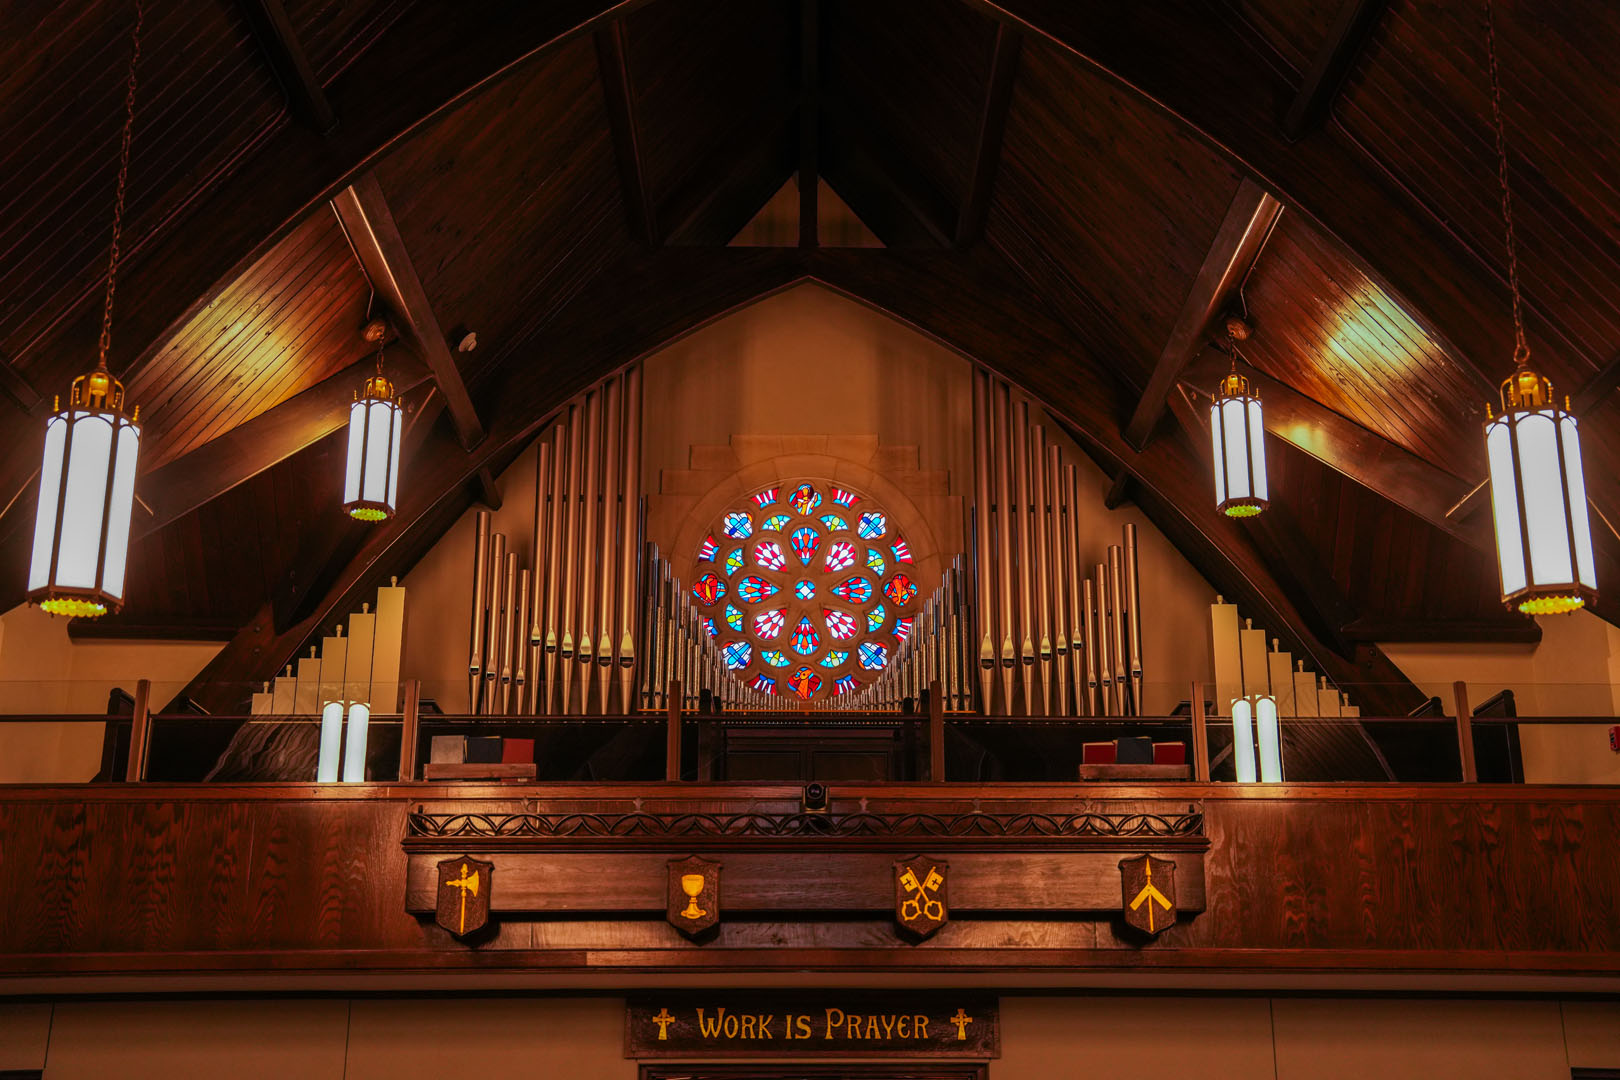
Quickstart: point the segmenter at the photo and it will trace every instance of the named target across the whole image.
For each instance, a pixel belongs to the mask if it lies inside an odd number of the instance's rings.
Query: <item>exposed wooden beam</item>
[[[620,177],[621,196],[626,207],[633,236],[645,247],[654,247],[660,243],[653,200],[645,171],[641,135],[633,84],[628,66],[628,45],[625,19],[619,18],[595,33],[594,37],[607,114]]]
[[[32,413],[42,402],[42,397],[32,384],[15,368],[7,357],[0,353],[0,393],[10,400],[24,413]]]
[[[1120,507],[1131,501],[1132,478],[1130,473],[1122,469],[1114,475],[1104,498],[1104,504],[1106,508],[1112,510]]]
[[[1244,178],[1233,197],[1150,376],[1145,389],[1125,427],[1125,440],[1138,451],[1146,446],[1165,409],[1177,379],[1203,348],[1213,322],[1221,314],[1254,262],[1282,208],[1280,203],[1254,182]]]
[[[493,473],[490,467],[486,465],[477,471],[473,480],[476,501],[491,511],[498,511],[502,505],[502,498]]]
[[[721,143],[704,156],[713,166],[694,173],[661,203],[660,218],[674,222],[664,241],[671,246],[717,247],[726,245],[791,178],[797,166],[798,130],[798,105],[784,111],[778,103],[768,103],[753,111],[727,133]]]
[[[800,0],[800,106],[798,176],[799,200],[799,247],[814,248],[819,245],[819,196],[820,94],[820,0]]]
[[[1387,0],[1343,0],[1327,36],[1318,49],[1300,87],[1282,120],[1283,134],[1290,140],[1296,140],[1317,127],[1325,120],[1344,80],[1354,66],[1387,5]]]
[[[828,183],[887,248],[935,248],[952,246],[955,212],[948,198],[916,166],[870,130],[862,116],[864,106],[826,92],[822,95],[827,133],[822,171]]]
[[[1504,615],[1499,619],[1454,620],[1396,619],[1363,616],[1343,626],[1340,630],[1348,640],[1355,642],[1537,644],[1542,638],[1541,628],[1533,619]]]
[[[995,43],[965,197],[958,213],[955,235],[956,247],[968,247],[982,236],[999,164],[1006,123],[1022,45],[1022,34],[1005,22],[997,27]]]
[[[1481,550],[1490,550],[1492,540],[1485,530],[1448,518],[1448,511],[1465,492],[1466,483],[1381,435],[1345,417],[1240,361],[1237,368],[1262,399],[1267,433],[1290,444],[1362,486],[1399,505],[1435,527]],[[1230,358],[1210,350],[1187,370],[1183,389],[1200,394],[1206,404],[1209,391],[1231,367]]]
[[[375,173],[365,173],[335,197],[332,204],[368,279],[395,319],[404,342],[425,363],[442,395],[462,448],[471,448],[483,439],[484,431],[445,335],[441,329]]]
[[[1620,383],[1620,353],[1616,353],[1609,361],[1592,376],[1573,397],[1571,404],[1572,410],[1579,416],[1584,416],[1596,408]]]
[[[287,96],[292,113],[299,121],[321,135],[328,134],[337,128],[338,118],[315,72],[287,14],[282,0],[239,0],[264,55]]]
[[[370,356],[183,455],[141,476],[137,487],[152,509],[151,515],[135,517],[133,532],[137,538],[151,533],[348,425],[348,405],[375,364]],[[390,360],[389,375],[400,395],[425,383],[431,376],[415,358]]]

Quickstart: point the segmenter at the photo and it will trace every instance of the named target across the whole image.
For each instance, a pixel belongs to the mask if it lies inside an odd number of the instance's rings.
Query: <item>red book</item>
[[[1154,742],[1153,747],[1153,765],[1184,765],[1186,761],[1186,751],[1185,744],[1181,742]]]
[[[506,764],[519,763],[534,763],[534,739],[529,739],[509,737],[504,740],[501,761]]]
[[[1083,764],[1092,765],[1110,765],[1116,763],[1116,746],[1111,740],[1107,742],[1087,742],[1083,744]]]

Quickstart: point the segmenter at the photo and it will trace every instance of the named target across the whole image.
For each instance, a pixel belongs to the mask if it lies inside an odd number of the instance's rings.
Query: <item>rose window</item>
[[[909,632],[919,594],[910,549],[886,513],[862,495],[829,483],[805,481],[762,490],[722,514],[697,551],[690,595],[703,613],[705,628],[719,639],[720,655],[730,673],[757,690],[803,701],[822,700],[856,692],[876,679]]]

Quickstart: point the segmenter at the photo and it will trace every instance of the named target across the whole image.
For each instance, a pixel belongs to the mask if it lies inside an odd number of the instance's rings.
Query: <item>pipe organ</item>
[[[970,609],[976,671],[979,710],[993,715],[1140,715],[1144,697],[1139,566],[1135,525],[1124,525],[1120,544],[1110,545],[1097,562],[1082,550],[1078,474],[1040,423],[1032,423],[1030,401],[1015,396],[1012,386],[982,371],[975,371],[973,393],[975,474],[969,522],[974,560]]]

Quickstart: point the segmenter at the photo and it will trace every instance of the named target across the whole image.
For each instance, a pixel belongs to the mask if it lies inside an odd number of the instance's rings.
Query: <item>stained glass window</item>
[[[699,577],[692,587],[693,594],[699,602],[705,605],[709,605],[725,595],[726,589],[724,584],[714,573],[710,572]]]
[[[908,635],[923,591],[913,577],[913,554],[885,508],[859,493],[823,480],[799,477],[752,490],[718,511],[696,552],[690,575],[704,633],[726,637],[719,645],[721,664],[741,682],[762,693],[782,693],[811,702],[871,691],[871,678],[854,672],[883,670]]]
[[[745,603],[756,603],[761,600],[777,594],[780,590],[778,586],[757,576],[749,576],[737,584],[737,597]]]
[[[802,617],[791,635],[791,646],[793,650],[803,656],[813,655],[820,648],[821,638],[808,616]]]
[[[822,685],[823,681],[820,676],[815,674],[808,665],[802,665],[787,677],[788,684],[800,698],[807,699],[813,697]]]
[[[803,565],[809,566],[814,557],[819,541],[819,533],[814,529],[807,526],[796,529],[791,535],[791,546]]]
[[[847,640],[855,636],[857,627],[856,619],[848,613],[831,609],[824,609],[824,616],[830,633],[836,640]]]
[[[829,546],[825,560],[825,566],[828,572],[836,573],[846,569],[854,564],[856,556],[856,550],[854,545],[846,541],[837,541]]]
[[[889,580],[884,587],[884,595],[898,607],[902,607],[910,603],[918,591],[918,586],[905,574],[901,573],[896,575]]]
[[[753,552],[755,561],[758,565],[767,570],[779,570],[786,565],[786,558],[778,542],[770,540],[765,540],[756,545]]]
[[[759,638],[766,640],[774,640],[782,630],[786,620],[786,609],[778,608],[768,610],[756,615],[753,621],[754,631]]]
[[[873,589],[871,583],[867,578],[856,576],[835,585],[832,590],[835,595],[848,602],[855,605],[865,604],[872,597]]]
[[[821,505],[822,497],[813,485],[809,483],[804,483],[797,486],[788,497],[788,503],[800,516],[807,516],[815,509]]]

